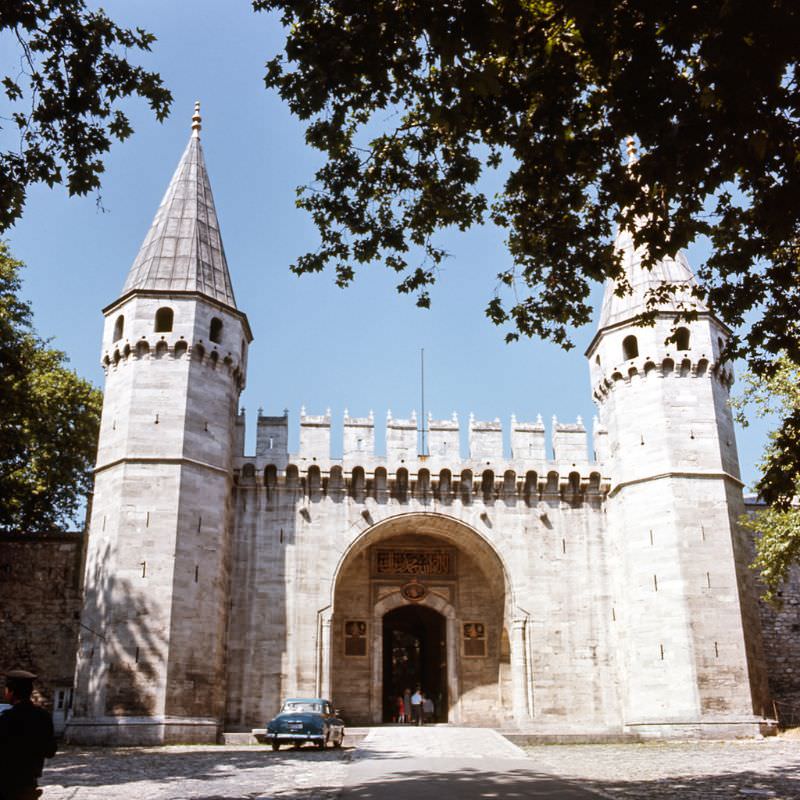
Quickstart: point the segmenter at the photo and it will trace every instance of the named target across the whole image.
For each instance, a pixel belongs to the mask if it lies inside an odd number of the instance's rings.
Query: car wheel
[[[272,750],[275,751],[279,750],[280,746],[280,745],[277,741],[273,741],[271,744]]]

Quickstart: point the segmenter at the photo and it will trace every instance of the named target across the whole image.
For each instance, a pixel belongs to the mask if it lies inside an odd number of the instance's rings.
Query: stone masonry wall
[[[444,460],[443,454],[392,462],[365,454],[362,462],[296,457],[275,453],[238,460],[231,613],[228,637],[228,729],[249,729],[275,712],[282,698],[327,689],[322,641],[326,624],[332,629],[331,667],[334,690],[341,690],[341,609],[366,591],[366,567],[355,561],[339,575],[338,587],[349,587],[334,599],[337,568],[356,541],[370,543],[385,539],[387,524],[395,535],[444,536],[460,551],[469,553],[486,569],[478,544],[503,562],[509,580],[504,619],[501,599],[488,604],[475,594],[476,604],[498,608],[486,617],[491,658],[483,664],[460,658],[460,708],[465,722],[485,719],[489,709],[497,721],[510,714],[509,662],[497,659],[503,627],[511,640],[522,624],[526,629],[516,647],[531,685],[516,702],[522,712],[541,724],[575,725],[603,729],[620,725],[614,620],[611,606],[610,569],[605,550],[605,486],[599,465],[529,459]],[[479,587],[460,575],[455,624],[477,619],[466,600]],[[355,696],[332,698],[359,715],[364,711]],[[363,608],[355,617],[370,619]],[[359,678],[366,679],[366,661]],[[486,675],[472,674],[486,666]],[[365,703],[370,689],[362,687]]]
[[[79,533],[56,534],[0,535],[0,618],[2,642],[0,649],[0,672],[22,667],[39,675],[36,686],[43,704],[51,704],[54,687],[70,687],[73,683],[78,625],[81,602],[83,535]]]
[[[760,611],[765,657],[769,679],[770,690],[781,725],[785,727],[800,726],[800,568],[794,567],[789,579],[778,594],[782,604],[780,609],[760,601]]]

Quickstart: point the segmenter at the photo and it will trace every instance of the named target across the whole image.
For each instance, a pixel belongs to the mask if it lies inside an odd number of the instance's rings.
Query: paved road
[[[412,800],[444,800],[448,798],[542,798],[636,800],[798,800],[800,796],[800,737],[730,742],[655,742],[650,744],[554,745],[526,748],[526,755],[490,729],[392,727],[372,730],[359,748],[321,751],[311,747],[273,752],[268,747],[243,745],[142,748],[67,748],[47,764],[44,776],[44,800],[340,800]]]
[[[346,775],[341,800],[476,800],[480,798],[551,798],[555,800],[597,800],[597,795],[563,779],[535,771],[534,764],[523,751],[492,730],[438,726],[418,728],[408,727],[373,728],[356,751]]]
[[[569,778],[605,798],[616,800],[735,800],[798,800],[800,796],[800,729],[789,735],[759,739],[720,741],[656,741],[639,744],[609,745],[545,745],[526,748],[526,752],[541,770]]]

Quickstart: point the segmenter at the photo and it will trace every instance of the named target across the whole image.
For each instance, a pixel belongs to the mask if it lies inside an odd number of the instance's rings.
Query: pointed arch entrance
[[[519,697],[524,704],[524,675],[512,677],[509,635],[516,617],[505,567],[493,544],[463,522],[438,513],[396,515],[367,528],[342,557],[336,571],[330,615],[322,625],[327,631],[327,659],[323,652],[323,680],[349,723],[375,723],[391,719],[401,689],[415,689],[414,678],[434,700],[437,720],[455,722],[503,723],[518,715]]]

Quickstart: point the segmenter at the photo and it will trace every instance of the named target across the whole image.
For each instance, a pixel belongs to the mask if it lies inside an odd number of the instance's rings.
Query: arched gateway
[[[514,716],[509,629],[514,615],[506,571],[495,549],[467,524],[442,514],[409,514],[392,517],[365,530],[344,555],[336,572],[329,631],[330,688],[349,720],[360,722],[390,721],[395,716],[397,695],[418,685],[434,700],[437,721],[499,723]]]

